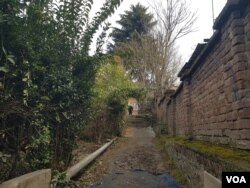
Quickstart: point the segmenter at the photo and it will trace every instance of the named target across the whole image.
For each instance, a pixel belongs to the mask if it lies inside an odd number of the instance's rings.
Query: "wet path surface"
[[[129,171],[110,175],[104,178],[104,180],[90,187],[93,188],[97,188],[95,187],[102,188],[152,188],[179,188],[179,187],[175,182],[173,178],[166,174],[157,175],[153,175],[145,171],[137,170],[133,170],[135,171]]]
[[[170,177],[164,168],[163,161],[159,151],[155,145],[153,141],[155,135],[152,129],[146,121],[140,116],[130,116],[128,126],[124,133],[124,137],[128,137],[128,142],[122,147],[115,151],[112,156],[110,156],[108,163],[108,175],[90,187],[93,188],[178,188],[181,187],[177,185],[172,177]]]

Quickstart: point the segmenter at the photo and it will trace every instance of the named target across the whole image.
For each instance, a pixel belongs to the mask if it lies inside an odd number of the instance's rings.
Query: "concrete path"
[[[113,156],[110,156],[109,167],[109,171],[108,175],[98,182],[90,187],[95,188],[177,188],[181,187],[177,185],[172,177],[169,176],[164,168],[164,164],[160,152],[154,144],[153,140],[155,136],[154,132],[152,128],[146,120],[141,116],[130,116],[129,119],[127,128],[124,133],[125,137],[130,138],[127,144],[117,150]]]

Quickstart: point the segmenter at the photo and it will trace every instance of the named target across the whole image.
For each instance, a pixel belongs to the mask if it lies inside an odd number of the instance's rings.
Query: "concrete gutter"
[[[0,188],[48,188],[50,187],[51,175],[51,169],[43,169],[45,170],[40,170],[26,174],[22,176],[9,180],[0,184]],[[100,148],[85,158],[77,164],[72,167],[66,171],[66,175],[68,179],[72,178],[73,177],[78,173],[85,167],[93,161],[111,145],[116,139],[112,139],[112,140],[105,144]]]
[[[91,154],[89,155],[81,161],[72,167],[67,170],[66,173],[67,178],[69,179],[73,177],[79,173],[82,169],[88,165],[93,161],[109,147],[116,139],[112,139],[112,140],[105,144],[97,150]]]
[[[218,179],[206,171],[204,171],[204,188],[221,188],[222,184],[222,182]]]

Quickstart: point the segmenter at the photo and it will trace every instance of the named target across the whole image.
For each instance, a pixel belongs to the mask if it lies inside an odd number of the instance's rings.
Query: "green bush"
[[[130,80],[120,61],[119,57],[115,57],[111,58],[102,64],[99,68],[97,72],[94,87],[94,95],[92,98],[91,108],[92,114],[92,119],[84,130],[82,134],[82,138],[89,140],[96,140],[100,142],[105,139],[115,136],[120,136],[125,120],[124,120],[127,109],[128,98],[132,96],[139,98],[143,93],[141,87]]]
[[[31,0],[17,1],[0,0],[0,147],[3,154],[0,161],[0,181],[8,179],[37,169],[49,167],[64,171],[72,157],[71,153],[74,147],[78,132],[84,127],[90,114],[90,107],[93,94],[93,85],[97,68],[106,58],[101,52],[99,45],[97,53],[93,56],[87,55],[94,35],[102,24],[121,2],[121,0],[113,0],[107,1],[93,19],[89,20],[89,13],[93,4],[93,0],[79,1],[59,0],[57,5],[52,1]],[[5,157],[11,155],[11,160]],[[98,45],[104,44],[99,40]]]

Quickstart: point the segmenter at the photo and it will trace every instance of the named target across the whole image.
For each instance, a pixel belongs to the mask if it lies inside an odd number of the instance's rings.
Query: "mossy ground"
[[[184,172],[175,165],[174,162],[167,153],[166,150],[166,145],[164,140],[162,136],[158,137],[155,140],[157,146],[161,151],[164,162],[165,167],[168,169],[168,173],[173,177],[175,178],[176,182],[184,188],[191,188],[191,186],[189,184]]]
[[[175,166],[170,156],[169,157],[166,151],[167,146],[173,144],[178,144],[194,150],[210,157],[219,159],[220,160],[228,164],[232,164],[234,166],[238,167],[238,169],[241,169],[246,171],[250,171],[250,151],[248,150],[244,150],[228,147],[230,146],[224,145],[218,145],[210,143],[203,141],[193,140],[189,140],[183,137],[179,136],[177,136],[161,135],[157,137],[156,141],[158,146],[162,151],[164,154],[164,156],[166,164],[170,171],[170,173],[177,181],[179,183],[184,187],[190,187],[186,178],[183,172]]]
[[[243,150],[230,147],[227,145],[221,145],[213,144],[208,142],[196,140],[191,140],[191,141],[183,137],[179,136],[173,137],[166,135],[162,135],[158,137],[159,141],[164,144],[172,142],[175,143],[182,145],[186,145],[185,146],[210,156],[217,158],[226,162],[237,166],[246,170],[250,170],[250,151],[248,150]]]

